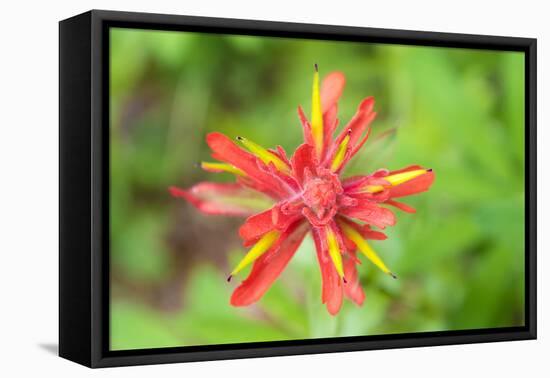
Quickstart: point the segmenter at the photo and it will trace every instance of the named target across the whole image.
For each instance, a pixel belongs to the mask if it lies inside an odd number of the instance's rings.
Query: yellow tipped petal
[[[274,154],[269,151],[263,147],[249,140],[242,137],[236,137],[243,145],[247,149],[261,160],[266,164],[273,163],[278,170],[286,173],[290,172],[288,165]]]
[[[398,185],[405,182],[409,181],[415,178],[428,172],[430,170],[424,169],[420,169],[416,170],[410,171],[396,174],[385,177],[384,179],[388,181],[394,186]]]
[[[431,171],[431,169],[419,169],[416,170],[394,174],[389,176],[383,177],[383,179],[389,182],[393,187],[411,180],[419,176]],[[367,187],[364,191],[370,193],[374,193],[382,191],[385,188],[381,185],[372,185]]]
[[[334,172],[339,168],[344,159],[350,137],[348,133],[342,141],[338,148],[331,165],[331,171]]]
[[[370,185],[372,186],[367,186],[367,188],[363,191],[365,192],[372,193],[376,193],[384,190],[384,187],[380,185]]]
[[[235,275],[247,266],[252,263],[256,260],[268,250],[274,243],[280,235],[279,231],[274,230],[265,234],[248,252],[245,256],[231,273],[230,277]]]
[[[338,242],[334,233],[331,229],[328,229],[327,234],[327,239],[329,254],[338,274],[342,278],[344,278],[344,275],[342,259],[340,248]]]
[[[245,176],[246,174],[241,170],[231,165],[226,163],[208,162],[201,162],[201,168],[202,168],[208,171],[221,172],[226,172],[241,176]]]
[[[381,270],[385,273],[390,275],[394,278],[396,278],[394,274],[389,270],[381,259],[365,240],[360,233],[350,226],[346,224],[342,223],[340,225],[345,235],[356,245],[360,252],[364,255]]]
[[[318,156],[321,154],[323,145],[323,119],[321,102],[320,93],[319,74],[318,69],[316,64],[315,69],[313,80],[312,95],[311,120],[311,128],[313,140],[315,145],[315,149]]]

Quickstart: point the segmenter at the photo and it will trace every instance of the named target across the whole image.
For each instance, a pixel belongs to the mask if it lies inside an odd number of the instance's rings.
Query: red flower
[[[249,216],[239,230],[239,235],[250,250],[229,276],[228,280],[249,264],[254,263],[250,275],[235,289],[230,302],[235,306],[245,306],[258,301],[287,265],[308,232],[313,235],[322,276],[322,300],[331,315],[338,314],[344,295],[360,306],[366,297],[360,285],[356,266],[360,263],[356,250],[360,252],[383,271],[396,278],[364,239],[384,240],[387,236],[381,232],[373,230],[371,226],[381,229],[396,224],[395,214],[384,205],[390,205],[407,212],[415,212],[412,208],[393,199],[427,191],[435,178],[433,171],[415,165],[396,171],[381,169],[369,175],[342,178],[342,170],[368,139],[371,123],[375,117],[373,97],[368,97],[361,102],[354,116],[338,135],[334,136],[338,124],[337,105],[345,84],[344,74],[337,72],[329,74],[319,89],[319,76],[316,65],[313,84],[311,122],[307,119],[300,106],[298,112],[303,129],[305,143],[301,144],[289,159],[281,146],[268,150],[242,137],[236,137],[246,150],[239,147],[225,135],[216,132],[208,134],[206,140],[217,163],[203,162],[201,168],[213,172],[230,172],[238,178],[234,184],[200,183],[187,190],[170,187],[171,195],[184,198],[204,213]],[[270,200],[272,204],[267,210],[253,214],[257,204]]]

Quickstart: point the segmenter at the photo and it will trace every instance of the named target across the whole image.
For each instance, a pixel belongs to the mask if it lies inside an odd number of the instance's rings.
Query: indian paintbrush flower
[[[249,264],[253,264],[250,274],[233,292],[230,302],[235,306],[246,306],[259,300],[287,265],[309,231],[312,235],[322,276],[322,300],[331,315],[338,314],[344,295],[360,306],[365,298],[356,267],[360,262],[357,251],[385,273],[396,278],[366,240],[386,240],[385,234],[372,228],[383,229],[396,223],[395,215],[387,206],[392,206],[407,212],[415,212],[413,208],[394,199],[427,191],[435,178],[432,170],[413,165],[397,171],[379,170],[367,175],[343,177],[342,173],[346,165],[367,141],[371,129],[370,125],[376,116],[373,97],[368,97],[361,102],[353,118],[336,136],[338,102],[345,84],[345,76],[339,72],[328,74],[321,85],[316,64],[313,80],[311,115],[309,121],[300,106],[297,111],[303,129],[304,141],[289,159],[283,148],[267,149],[244,137],[237,137],[236,143],[221,133],[214,132],[207,135],[206,141],[213,152],[212,157],[219,162],[203,162],[200,167],[209,172],[227,172],[235,175],[237,181],[231,184],[202,182],[187,190],[171,187],[171,195],[186,199],[203,213],[248,216],[239,230],[239,234],[249,251],[229,275],[228,281]],[[271,206],[262,212],[253,213],[255,207],[263,198],[271,200]]]

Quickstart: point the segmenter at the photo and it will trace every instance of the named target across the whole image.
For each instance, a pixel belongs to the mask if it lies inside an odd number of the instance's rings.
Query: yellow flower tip
[[[228,283],[232,277],[238,273],[243,269],[255,261],[266,252],[268,251],[278,238],[280,235],[280,231],[274,230],[267,233],[250,249],[242,260],[238,264],[228,277]]]
[[[288,165],[276,155],[258,144],[247,139],[243,137],[238,136],[236,139],[248,150],[253,154],[259,158],[264,164],[268,165],[269,163],[273,163],[278,170],[288,174],[290,173],[290,169]]]
[[[210,162],[201,162],[200,165],[201,168],[207,171],[214,172],[226,172],[234,174],[240,176],[246,176],[246,174],[241,170],[231,165],[226,163]]]
[[[318,72],[318,65],[316,62],[314,65],[315,72]]]
[[[384,187],[381,185],[368,185],[363,192],[372,193],[376,193],[380,192],[384,190]]]
[[[391,275],[395,279],[397,278],[387,267],[382,260],[371,247],[366,241],[360,233],[352,227],[345,223],[341,223],[340,225],[344,233],[356,246],[361,253],[381,270],[385,273]]]
[[[316,152],[319,157],[322,152],[323,142],[323,119],[320,92],[319,76],[318,67],[315,63],[315,70],[313,79],[312,94],[311,121],[311,128],[312,136],[315,147]]]
[[[384,177],[385,180],[389,182],[393,186],[395,186],[411,180],[426,173],[431,172],[431,168],[430,170],[426,169],[420,169],[416,170],[404,172],[403,172],[388,176]]]
[[[389,182],[391,186],[396,186],[404,183],[422,175],[433,171],[431,168],[429,169],[420,169],[411,171],[403,172],[383,177],[383,179]],[[364,192],[372,193],[376,193],[384,190],[384,186],[380,185],[370,185],[365,188]]]
[[[350,134],[348,131],[348,135],[346,135],[340,144],[335,155],[331,165],[331,171],[334,172],[340,168],[345,156],[350,138]]]
[[[196,166],[200,166],[203,169],[207,170],[216,169],[216,163],[206,162],[199,162],[201,163],[197,163]]]
[[[327,238],[329,254],[330,257],[339,276],[346,282],[344,275],[342,259],[340,248],[338,242],[334,233],[331,229],[327,229]]]
[[[230,282],[233,276],[231,275],[229,275],[226,280],[228,281],[226,282]]]
[[[344,275],[342,278],[342,279],[345,284],[347,284],[348,281],[346,279]]]

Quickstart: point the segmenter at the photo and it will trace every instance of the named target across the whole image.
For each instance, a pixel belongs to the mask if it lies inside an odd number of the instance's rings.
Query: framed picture
[[[91,367],[161,363],[529,339],[536,338],[536,151],[536,39],[101,11],[94,10],[60,22],[60,356]]]

